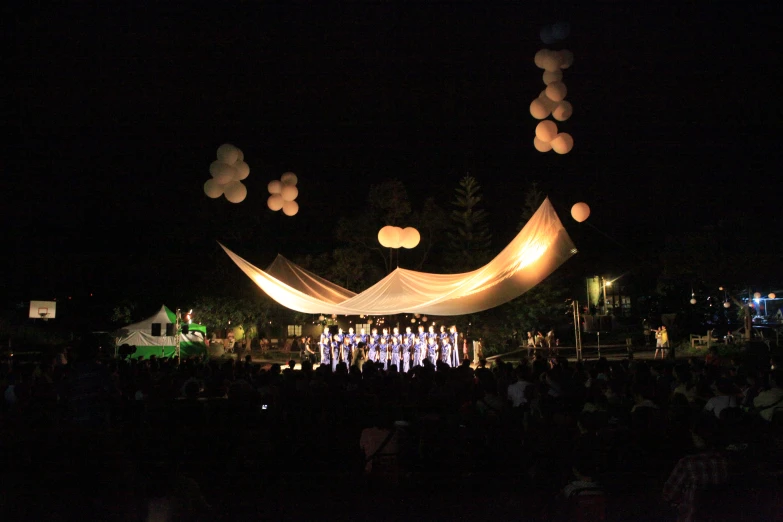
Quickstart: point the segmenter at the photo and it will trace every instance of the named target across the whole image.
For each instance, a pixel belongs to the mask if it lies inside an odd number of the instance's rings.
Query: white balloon
[[[560,62],[560,66],[562,69],[566,69],[570,67],[573,63],[574,57],[573,53],[569,50],[565,49],[559,52]]]
[[[690,304],[694,305],[697,304],[697,300],[695,298],[691,298],[690,300]]]
[[[552,116],[555,120],[560,121],[564,121],[568,120],[571,116],[573,111],[573,107],[571,103],[564,100],[559,102],[555,108],[552,112]]]
[[[563,74],[561,70],[557,70],[555,71],[544,71],[542,77],[544,85],[549,85],[550,83],[562,80]]]
[[[239,181],[233,181],[226,185],[224,190],[224,194],[227,200],[233,203],[240,203],[246,198],[247,194],[247,190],[246,186]]]
[[[424,316],[421,318],[423,322],[427,322],[428,320],[427,316]]]
[[[543,141],[537,137],[534,137],[533,143],[536,150],[543,153],[552,150],[552,146],[551,143]]]
[[[222,144],[217,150],[217,159],[229,165],[233,165],[239,158],[240,153],[238,148],[231,144]]]
[[[566,86],[563,82],[559,81],[550,83],[546,88],[546,96],[553,101],[558,102],[562,101],[567,95],[567,90]]]
[[[294,201],[298,195],[298,189],[293,185],[283,185],[281,192],[281,195],[284,201],[289,202]]]
[[[285,172],[281,177],[281,182],[285,185],[296,185],[298,181],[298,179],[295,173],[291,172]]]
[[[402,230],[401,239],[401,245],[403,248],[410,249],[415,248],[420,242],[421,237],[419,231],[415,228],[411,227],[407,227]]]
[[[551,144],[554,151],[558,154],[566,154],[572,150],[574,143],[574,141],[571,135],[567,133],[560,133],[552,140]]]
[[[237,160],[238,162],[243,161],[244,161],[244,154],[242,150],[237,147],[238,156]]]
[[[293,216],[297,214],[299,209],[298,203],[294,201],[285,201],[282,208],[283,213],[287,216]]]
[[[388,248],[398,248],[393,245],[399,242],[397,227],[388,225],[383,227],[379,230],[378,237],[379,242],[383,247]]]
[[[204,191],[207,196],[214,199],[220,197],[224,192],[224,187],[218,183],[216,179],[210,178],[204,185]]]
[[[277,211],[283,209],[284,202],[280,194],[273,194],[269,196],[267,202],[268,208],[273,211]]]
[[[282,190],[282,185],[281,181],[277,180],[274,180],[268,183],[268,192],[271,194],[280,194]]]
[[[237,173],[235,168],[227,164],[220,161],[215,161],[210,164],[209,171],[218,184],[224,185],[234,180]]]
[[[238,160],[233,166],[237,172],[237,176],[234,180],[242,180],[246,179],[249,175],[250,171],[248,164],[241,160]]]
[[[537,51],[534,57],[534,62],[537,67],[543,69],[544,67],[544,61],[547,56],[551,51],[547,49],[542,49]]]
[[[531,102],[530,107],[530,114],[536,119],[540,120],[545,118],[549,116],[550,110],[545,102],[538,97]]]
[[[557,125],[553,121],[549,120],[544,120],[539,123],[536,128],[535,134],[541,141],[545,142],[549,142],[557,136]]]
[[[578,222],[583,222],[589,217],[590,213],[590,208],[585,202],[580,202],[573,205],[571,211],[572,218]]]
[[[400,227],[393,227],[394,229],[392,233],[392,242],[391,247],[398,249],[402,247],[402,237],[403,229]]]

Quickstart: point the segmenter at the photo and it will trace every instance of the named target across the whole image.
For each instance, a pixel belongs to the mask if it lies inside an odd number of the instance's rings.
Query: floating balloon
[[[240,203],[246,198],[247,194],[247,190],[246,186],[239,181],[233,181],[226,185],[224,189],[224,194],[227,200],[233,203]]]
[[[581,223],[585,221],[589,217],[590,213],[590,209],[588,205],[584,202],[580,202],[573,205],[571,211],[572,218],[576,221]]]
[[[381,245],[386,248],[395,248],[391,245],[394,243],[393,237],[395,233],[395,227],[389,225],[382,227],[379,231],[378,236],[378,240]]]
[[[776,298],[776,294],[775,293],[771,293],[769,294],[768,295],[768,299],[774,299]]]
[[[562,40],[568,37],[570,33],[570,24],[566,22],[561,21],[554,24],[551,28],[551,33],[552,37],[556,40]]]
[[[727,301],[723,303],[724,308],[728,309],[731,306],[729,302]]]
[[[268,183],[268,192],[271,194],[280,194],[283,186],[280,180],[274,180]]]
[[[564,121],[568,120],[571,116],[573,111],[573,107],[571,103],[565,100],[559,102],[552,112],[552,116],[555,120],[560,121]]]
[[[551,111],[550,110],[545,102],[539,98],[537,98],[531,102],[530,107],[530,114],[535,118],[540,120],[548,117]]]
[[[416,323],[416,319],[415,318],[411,318],[410,322],[412,323]]]
[[[552,146],[550,142],[545,142],[538,138],[539,137],[534,137],[533,143],[536,150],[543,153],[547,152],[552,150]]]
[[[560,53],[553,51],[548,50],[544,57],[542,61],[544,70],[552,72],[556,71],[560,69],[562,64],[562,58]]]
[[[298,189],[293,185],[283,185],[281,192],[281,195],[284,201],[289,202],[294,201],[298,195]]]
[[[558,154],[566,154],[572,150],[574,143],[574,141],[571,135],[567,133],[560,133],[551,141],[552,149]]]
[[[554,34],[552,26],[545,26],[540,31],[540,38],[543,43],[548,45],[555,43],[557,39]]]
[[[427,322],[428,319],[427,316],[423,316],[422,319],[423,322]]]
[[[544,71],[542,77],[544,85],[548,85],[554,82],[558,82],[562,80],[563,74],[561,70],[554,71]]]
[[[573,63],[574,57],[573,53],[569,50],[566,49],[559,51],[560,65],[560,69],[566,69],[570,67]]]
[[[267,201],[268,208],[273,211],[278,211],[282,209],[284,204],[284,200],[280,194],[272,194]]]
[[[224,185],[234,180],[237,174],[237,172],[235,168],[227,164],[220,161],[215,161],[210,164],[209,171],[218,184]]]
[[[542,49],[537,51],[534,57],[534,61],[535,65],[539,68],[544,69],[544,61],[545,59],[551,51],[547,49]]]
[[[691,299],[690,300],[690,304],[695,305],[697,302],[698,301],[694,298],[693,298]]]
[[[237,149],[238,155],[237,162],[245,161],[244,160],[244,155],[242,150],[238,148]]]
[[[250,171],[248,164],[241,160],[239,160],[232,166],[236,169],[237,173],[235,180],[242,180],[246,179],[249,175]]]
[[[391,248],[397,248],[397,249],[402,247],[402,239],[403,229],[400,227],[394,227],[393,226],[394,230],[391,236],[393,240],[391,244]]]
[[[403,248],[410,249],[415,248],[420,242],[421,237],[419,231],[415,228],[411,227],[407,227],[402,230],[401,239],[401,245]]]
[[[561,81],[549,83],[546,88],[546,96],[553,101],[558,102],[562,101],[566,97],[567,93],[567,89],[565,84]]]
[[[298,181],[298,178],[295,173],[291,172],[285,172],[281,177],[281,182],[285,185],[296,185]]]
[[[231,144],[222,144],[217,150],[217,159],[229,165],[233,165],[239,158],[240,152],[238,148]]]
[[[558,131],[557,126],[553,121],[549,120],[544,120],[539,123],[536,128],[535,133],[540,140],[545,142],[549,142],[557,136]]]
[[[546,92],[546,88],[540,93],[538,98],[545,106],[550,112],[556,108],[558,103],[553,101],[547,97]]]
[[[213,178],[208,180],[204,185],[204,191],[207,196],[214,199],[220,197],[224,192],[224,187],[218,183],[216,179]]]
[[[297,214],[299,209],[299,204],[295,201],[285,201],[282,207],[283,213],[288,216],[293,216]]]

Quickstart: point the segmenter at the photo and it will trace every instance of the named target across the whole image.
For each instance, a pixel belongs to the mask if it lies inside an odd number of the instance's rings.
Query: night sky
[[[725,241],[743,248],[780,248],[780,122],[777,11],[771,2],[616,2],[580,2],[578,8],[555,2],[374,2],[322,6],[318,2],[242,3],[81,3],[45,9],[15,2],[2,8],[5,40],[3,192],[3,285],[8,298],[23,300],[94,294],[113,300],[142,293],[164,303],[184,278],[196,284],[230,261],[217,251],[217,239],[264,267],[279,252],[289,257],[331,249],[333,223],[363,201],[371,184],[395,177],[406,184],[414,204],[435,193],[447,208],[458,180],[469,171],[483,186],[498,251],[515,235],[523,189],[534,180],[548,193],[581,252],[606,248],[606,235],[631,259],[652,257],[668,235],[686,234],[718,219],[729,220]],[[571,23],[571,36],[553,48],[571,48],[576,60],[564,76],[575,111],[560,128],[574,135],[575,147],[569,155],[540,154],[531,146],[536,122],[529,114],[529,103],[544,87],[532,56],[542,47],[538,30],[561,19]],[[201,190],[218,145],[227,141],[241,147],[251,168],[247,198],[241,205],[206,198]],[[289,169],[299,174],[299,215],[290,218],[266,210],[266,184]],[[235,221],[253,219],[266,231],[262,244],[245,245],[231,234]],[[594,210],[589,222],[604,235],[569,219],[569,207],[586,200]],[[765,245],[749,244],[746,227],[730,223],[738,215],[750,216],[754,237],[771,238]]]

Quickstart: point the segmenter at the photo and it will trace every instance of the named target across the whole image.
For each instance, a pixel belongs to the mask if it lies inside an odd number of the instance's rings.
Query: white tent
[[[127,326],[119,330],[115,342],[118,347],[124,344],[136,346],[136,352],[131,356],[135,358],[143,356],[147,359],[151,355],[170,357],[176,354],[176,315],[164,305],[156,314],[142,321]],[[199,325],[190,325],[189,333],[180,333],[180,354],[184,356],[205,353],[206,349],[205,342],[205,329]]]
[[[229,257],[270,297],[287,308],[304,313],[318,313],[348,315],[392,315],[400,313],[418,313],[443,316],[461,315],[482,311],[502,304],[519,296],[543,280],[577,251],[548,199],[547,198],[508,246],[486,265],[471,272],[459,274],[433,274],[398,268],[374,285],[359,294],[355,294],[309,272],[279,256],[267,271],[260,270],[222,245]]]

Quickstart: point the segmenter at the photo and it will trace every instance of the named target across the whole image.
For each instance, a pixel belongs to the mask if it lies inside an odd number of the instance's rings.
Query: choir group
[[[341,329],[333,336],[327,326],[320,338],[321,364],[330,365],[335,372],[338,363],[344,362],[349,367],[357,357],[363,360],[365,353],[368,360],[384,365],[384,371],[395,365],[398,372],[407,372],[413,367],[423,365],[425,357],[436,367],[439,360],[452,367],[458,366],[460,362],[458,346],[459,335],[454,325],[447,332],[445,326],[441,326],[438,334],[432,325],[426,333],[423,326],[418,326],[418,333],[413,333],[408,326],[403,334],[397,327],[393,328],[391,334],[387,328],[383,328],[380,335],[375,327],[368,335],[363,327],[358,334],[350,327],[347,334]]]

